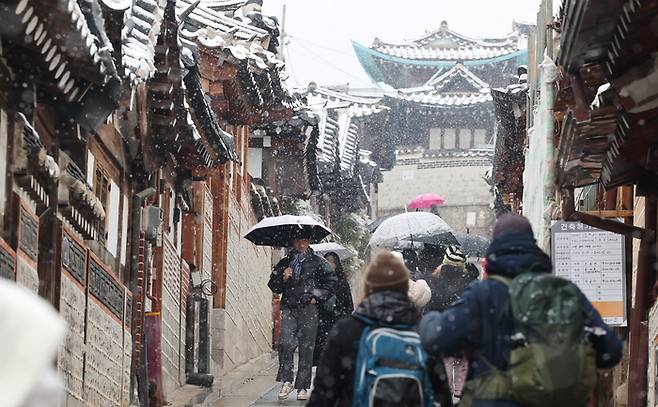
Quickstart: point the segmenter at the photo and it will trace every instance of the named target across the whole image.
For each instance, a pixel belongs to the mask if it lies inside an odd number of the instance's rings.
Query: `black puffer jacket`
[[[453,265],[445,264],[441,266],[441,270],[437,277],[431,276],[426,279],[432,293],[431,300],[425,308],[426,311],[443,311],[459,299],[467,286],[478,279],[479,273],[477,269],[473,270],[471,267],[459,268]]]
[[[352,406],[355,366],[361,335],[365,326],[363,321],[354,316],[349,316],[338,321],[331,331],[314,380],[314,388],[307,406],[346,407]],[[381,321],[387,324],[393,324],[416,325],[420,319],[419,312],[409,299],[406,294],[394,291],[385,291],[369,295],[357,308],[353,314],[362,315],[374,321]],[[445,383],[440,378],[445,378],[445,371],[442,363],[431,360],[432,372],[431,376],[435,393],[435,401],[440,402],[442,406],[450,406],[448,396],[449,391]]]
[[[292,277],[284,282],[283,277],[284,270],[289,267],[297,252],[292,251],[289,255],[283,258],[274,268],[269,280],[268,287],[276,294],[282,294],[281,306],[287,308],[295,308],[301,305],[310,304],[313,298],[318,302],[323,302],[330,298],[335,288],[337,277],[331,270],[326,260],[315,254],[310,247],[301,262],[302,266],[302,272],[298,278]]]

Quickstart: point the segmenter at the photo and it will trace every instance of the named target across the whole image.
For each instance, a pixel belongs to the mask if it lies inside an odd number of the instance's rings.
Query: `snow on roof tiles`
[[[433,60],[456,61],[490,59],[510,54],[519,50],[517,33],[513,33],[504,38],[488,39],[481,39],[471,38],[453,31],[449,29],[446,22],[442,22],[441,28],[410,41],[400,44],[387,43],[376,39],[371,48],[372,49],[391,56],[413,60]]]
[[[122,57],[125,73],[133,83],[139,83],[149,79],[155,70],[154,61],[155,47],[160,31],[160,26],[162,21],[167,0],[135,0],[127,13],[127,19],[122,32]]]

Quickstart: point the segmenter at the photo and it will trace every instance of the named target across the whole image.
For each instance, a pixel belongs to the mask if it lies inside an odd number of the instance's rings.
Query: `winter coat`
[[[363,321],[354,316],[350,316],[342,319],[335,324],[329,335],[326,347],[321,359],[314,382],[314,388],[307,406],[316,407],[324,406],[329,407],[351,407],[353,398],[355,366],[361,335],[365,326]],[[420,314],[405,294],[393,291],[384,291],[369,295],[356,309],[355,314],[361,315],[375,321],[382,321],[388,324],[399,324],[414,325],[420,320]],[[447,398],[449,394],[446,383],[439,379],[446,376],[442,363],[436,363],[432,361],[432,378],[437,399],[444,406],[449,406]]]
[[[420,279],[415,281],[410,279],[409,284],[409,288],[408,295],[413,304],[417,306],[420,310],[427,305],[431,299],[432,294],[429,286],[425,280]]]
[[[503,312],[509,301],[508,286],[493,278],[471,284],[464,292],[461,299],[444,312],[432,312],[425,316],[420,325],[421,339],[426,350],[433,355],[450,355],[465,351],[478,350],[480,354],[500,370],[506,371],[512,346],[510,339],[514,329],[512,319]],[[499,275],[511,278],[528,271],[543,273],[551,272],[552,266],[550,259],[536,244],[532,236],[525,234],[506,234],[494,240],[491,245],[487,257],[487,272],[491,275]],[[596,351],[597,367],[602,368],[612,367],[620,360],[622,347],[621,342],[604,322],[588,300],[582,295],[583,307],[593,326],[604,329],[605,335],[594,338],[593,344]],[[475,356],[470,362],[468,378],[472,379],[488,372],[487,366]],[[476,401],[474,405],[478,407],[519,407],[516,403],[501,401]]]
[[[349,284],[344,277],[339,277],[334,294],[327,302],[319,304],[319,321],[314,352],[314,366],[318,365],[323,350],[324,350],[329,333],[334,324],[343,317],[351,315],[354,310],[353,300]]]
[[[427,279],[433,296],[425,309],[433,311],[443,311],[459,299],[467,286],[478,279],[479,273],[475,272],[470,267],[461,268],[448,264],[442,264],[440,273]]]
[[[0,277],[0,343],[2,347],[2,364],[0,364],[0,406],[13,406],[32,407],[57,405],[64,392],[64,386],[53,363],[62,344],[66,333],[66,322],[49,303],[12,281]]]
[[[328,300],[331,296],[334,290],[337,279],[335,273],[331,270],[327,261],[323,258],[317,255],[309,248],[301,261],[302,271],[298,277],[294,276],[285,281],[283,279],[283,271],[290,266],[296,253],[294,250],[289,255],[283,258],[274,268],[269,280],[268,287],[276,294],[282,294],[281,307],[286,308],[295,308],[301,305],[310,304],[314,298],[318,304]]]

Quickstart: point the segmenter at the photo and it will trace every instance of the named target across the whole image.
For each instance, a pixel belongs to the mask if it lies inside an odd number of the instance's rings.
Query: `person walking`
[[[279,396],[280,401],[287,399],[292,391],[297,389],[297,400],[308,400],[311,383],[313,356],[318,325],[318,311],[317,304],[327,301],[333,292],[337,279],[326,260],[314,253],[310,247],[310,240],[305,235],[300,235],[292,241],[290,253],[275,266],[267,286],[276,294],[282,294],[281,303],[282,317],[279,350],[279,368],[276,380],[283,383]],[[299,351],[299,359],[297,376],[293,387],[294,367],[294,353],[297,346]]]
[[[335,289],[330,299],[319,305],[319,321],[313,360],[313,366],[317,366],[326,343],[329,332],[335,323],[342,318],[351,315],[354,310],[353,300],[351,290],[339,256],[334,252],[328,252],[323,256],[335,274],[338,280]]]
[[[460,298],[467,286],[478,279],[479,273],[471,268],[467,266],[467,259],[458,246],[448,246],[445,251],[445,254],[442,262],[434,271],[428,281],[432,294],[432,298],[426,308],[429,311],[444,311],[451,305]]]
[[[431,291],[425,279],[414,279],[410,272],[408,296],[411,301],[421,312],[431,299]],[[400,252],[394,251],[390,253],[392,254],[400,261],[404,264],[404,257]]]
[[[467,383],[460,405],[467,407],[574,406],[584,407],[596,381],[596,368],[613,367],[621,358],[621,343],[583,294],[571,283],[552,275],[551,259],[536,245],[532,229],[527,219],[518,215],[503,215],[495,224],[492,242],[487,254],[488,279],[471,284],[456,303],[443,312],[431,312],[424,317],[420,325],[421,339],[428,353],[438,356],[451,355],[465,351],[472,352]],[[542,321],[541,317],[552,318],[551,324]]]
[[[377,370],[392,364],[400,369],[420,369],[413,342],[406,343],[401,349],[400,354],[380,354],[377,341],[367,342],[377,328],[384,328],[388,337],[394,342],[383,341],[389,349],[396,349],[395,344],[404,343],[402,338],[413,339],[413,331],[422,316],[407,295],[409,287],[410,275],[403,262],[390,252],[382,251],[377,254],[365,270],[363,298],[352,315],[337,322],[331,331],[314,380],[314,389],[307,407],[346,407],[368,405],[362,402],[364,398],[371,397],[375,400],[382,396],[379,392],[376,381],[368,387],[362,379],[380,377]],[[430,392],[432,396],[425,399],[426,403],[432,398],[442,406],[449,406],[448,391],[441,379],[445,373],[441,364],[433,363],[425,358],[426,354],[422,351],[421,359],[425,367],[420,374],[418,370],[409,370],[404,376],[408,378],[421,374],[417,381],[425,384],[420,392]],[[392,392],[384,393],[385,400],[379,399],[378,405],[421,406],[420,402],[406,392],[410,388],[405,385],[387,383]],[[368,374],[355,381],[355,371],[365,369],[366,364],[373,367]],[[402,363],[399,359],[411,355],[413,363]],[[376,349],[369,355],[371,363],[365,363],[366,354],[368,349]],[[427,375],[429,383],[425,383],[423,375]],[[417,389],[414,396],[419,394]]]
[[[441,265],[434,271],[429,281],[432,294],[432,298],[426,308],[430,311],[444,311],[460,298],[467,286],[478,279],[479,272],[467,266],[467,258],[458,246],[448,246],[445,251],[445,255]],[[460,356],[447,356],[443,358],[449,384],[453,398],[453,403],[457,403],[461,397],[466,379],[468,368],[468,358]]]

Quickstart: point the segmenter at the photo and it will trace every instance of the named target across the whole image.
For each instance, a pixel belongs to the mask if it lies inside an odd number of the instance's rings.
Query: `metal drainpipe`
[[[132,204],[131,217],[132,221],[131,230],[131,270],[132,276],[130,286],[132,294],[133,300],[139,297],[137,276],[139,269],[138,263],[141,226],[141,210],[143,202],[149,197],[155,194],[156,190],[152,187],[148,187],[134,195]],[[143,379],[137,382],[138,388],[139,405],[142,407],[148,407],[149,398],[148,391],[146,349],[145,344],[146,340],[142,331],[140,359],[137,375]],[[134,391],[135,385],[135,375],[131,374],[130,386],[131,390],[131,398]],[[133,305],[132,310],[133,314],[132,317],[134,322],[136,318],[137,307]],[[141,319],[143,330],[144,322],[144,312],[142,312]],[[145,300],[145,291],[142,294],[142,300]],[[132,323],[134,337],[135,323]],[[133,347],[133,359],[134,361],[135,350]],[[147,260],[145,257],[144,263],[146,266]]]
[[[641,240],[638,258],[638,268],[636,280],[635,302],[631,312],[630,325],[630,353],[628,387],[628,407],[643,407],[646,401],[647,391],[648,345],[648,339],[647,312],[650,305],[649,301],[650,273],[655,272],[655,264],[656,260],[655,251],[655,235],[651,235]],[[657,207],[656,195],[647,195],[645,202],[645,229],[656,231]]]

